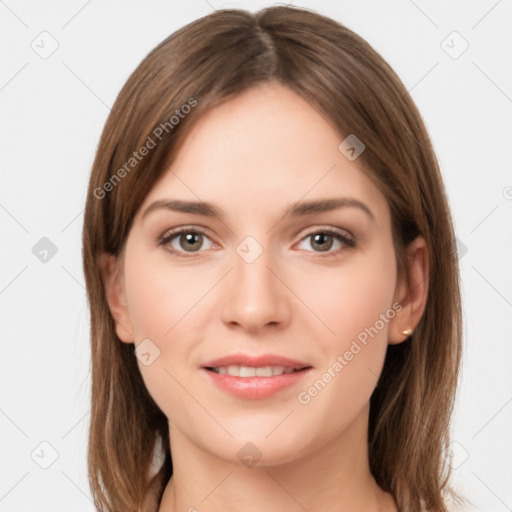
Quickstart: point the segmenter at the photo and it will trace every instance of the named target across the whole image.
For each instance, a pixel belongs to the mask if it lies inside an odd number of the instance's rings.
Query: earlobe
[[[116,334],[121,341],[128,343],[133,343],[134,339],[132,331],[130,318],[125,299],[123,277],[118,258],[114,255],[110,254],[103,254],[100,258],[100,266],[102,273],[106,296],[110,312],[115,322]]]
[[[395,294],[395,298],[402,306],[402,310],[394,317],[389,326],[389,335],[388,344],[394,344],[401,343],[410,337],[414,331],[422,316],[426,306],[428,296],[429,274],[429,260],[428,249],[425,240],[422,236],[418,236],[407,248],[407,257],[410,280],[409,285],[404,277],[402,280]]]

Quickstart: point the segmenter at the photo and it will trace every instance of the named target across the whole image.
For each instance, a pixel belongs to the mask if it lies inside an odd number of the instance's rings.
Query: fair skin
[[[289,89],[272,82],[247,91],[203,115],[185,140],[169,169],[148,194],[134,220],[121,257],[105,256],[103,262],[109,304],[120,340],[137,346],[147,338],[161,351],[150,365],[138,364],[148,391],[168,419],[174,472],[164,492],[159,512],[239,510],[250,512],[304,511],[345,512],[397,511],[394,499],[377,485],[369,469],[367,439],[369,400],[380,376],[388,344],[401,343],[408,337],[400,331],[415,328],[423,312],[427,298],[428,262],[425,241],[419,236],[408,248],[411,282],[409,289],[397,276],[389,207],[384,196],[360,168],[358,160],[350,161],[337,148],[343,139],[323,116]],[[254,356],[273,354],[308,363],[298,380],[268,397],[233,396],[212,382],[212,372],[202,367],[207,361],[234,354]],[[352,198],[364,203],[373,215],[353,206],[298,216],[285,215],[291,203],[341,197]],[[174,199],[212,203],[224,215],[220,218],[155,207],[143,215],[155,201]],[[337,372],[332,366],[366,328],[378,325],[378,332]],[[357,242],[353,248],[331,235],[313,236],[330,228]],[[297,398],[322,378],[328,383],[316,394],[312,391],[307,402]],[[175,227],[189,227],[189,231],[160,245],[160,239]],[[257,463],[247,466],[238,454],[252,453]],[[250,263],[243,256],[261,248],[261,254]],[[188,235],[203,227],[205,235]],[[375,323],[385,313],[387,322]],[[398,312],[392,309],[395,302],[402,306]],[[321,377],[330,369],[331,378]]]

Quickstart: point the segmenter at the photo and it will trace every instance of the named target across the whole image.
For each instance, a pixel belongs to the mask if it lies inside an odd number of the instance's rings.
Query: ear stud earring
[[[411,329],[407,329],[402,331],[400,332],[408,337],[413,333],[413,330]]]

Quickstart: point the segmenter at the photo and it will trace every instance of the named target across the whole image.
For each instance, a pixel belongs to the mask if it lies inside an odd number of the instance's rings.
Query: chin
[[[228,462],[249,467],[269,467],[285,465],[306,455],[313,445],[321,444],[321,440],[305,445],[303,440],[308,437],[305,433],[295,432],[285,429],[279,433],[275,432],[269,435],[268,428],[264,432],[260,429],[254,428],[254,430],[235,435],[233,439],[225,440],[219,440],[209,447],[211,453]]]

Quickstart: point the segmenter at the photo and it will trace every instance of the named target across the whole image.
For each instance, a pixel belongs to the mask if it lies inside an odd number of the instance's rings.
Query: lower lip
[[[238,377],[225,374],[220,374],[209,370],[203,369],[217,386],[224,391],[234,396],[245,399],[260,399],[269,397],[295,384],[305,376],[309,372],[310,368],[294,372],[270,377]]]

